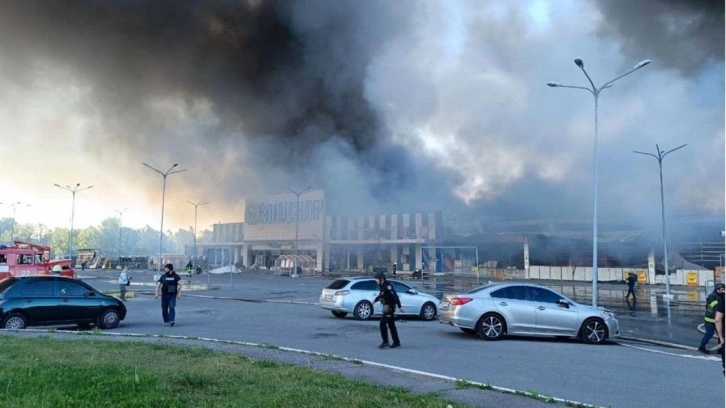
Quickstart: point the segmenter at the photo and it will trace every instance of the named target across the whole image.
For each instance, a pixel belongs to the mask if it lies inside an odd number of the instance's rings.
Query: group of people
[[[715,331],[718,338],[718,351],[721,356],[722,364],[722,371],[726,376],[726,371],[724,371],[725,362],[724,353],[724,338],[726,331],[724,325],[725,320],[724,313],[724,305],[725,307],[724,295],[726,292],[726,285],[723,283],[717,283],[714,287],[713,292],[707,297],[705,309],[704,324],[705,332],[699,345],[698,350],[708,355],[711,352],[706,347],[713,336]]]
[[[155,298],[161,297],[162,318],[165,326],[173,327],[175,324],[175,310],[176,302],[181,296],[181,278],[174,270],[173,264],[169,263],[164,266],[164,274],[159,277],[156,283],[155,294]],[[125,301],[127,288],[132,278],[128,274],[128,270],[125,266],[119,276],[118,281],[121,299]]]

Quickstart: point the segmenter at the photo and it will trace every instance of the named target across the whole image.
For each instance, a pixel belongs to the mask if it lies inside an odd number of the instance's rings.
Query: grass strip
[[[336,406],[359,407],[461,407],[466,406],[429,394],[414,394],[398,387],[382,387],[346,378],[342,375],[263,360],[253,360],[232,353],[166,344],[151,344],[132,342],[110,342],[90,339],[76,340],[59,340],[46,337],[26,338],[0,335],[0,407],[94,407],[326,407]]]

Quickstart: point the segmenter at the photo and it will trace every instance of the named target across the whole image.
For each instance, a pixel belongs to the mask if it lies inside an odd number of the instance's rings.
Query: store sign
[[[289,224],[297,222],[297,200],[291,200],[289,201],[265,202],[250,201],[246,203],[245,214],[245,221],[248,225],[269,224]],[[300,200],[299,205],[300,213],[299,222],[320,221],[323,216],[324,202],[321,198],[311,200]]]

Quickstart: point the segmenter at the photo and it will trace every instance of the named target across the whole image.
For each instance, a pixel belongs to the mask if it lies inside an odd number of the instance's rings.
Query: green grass
[[[377,408],[382,407],[464,407],[431,394],[418,395],[396,387],[380,387],[334,374],[264,360],[256,361],[231,353],[217,352],[204,348],[189,348],[173,345],[148,344],[137,342],[116,342],[90,339],[59,340],[46,337],[30,338],[0,335],[0,407],[74,407],[327,407],[340,406]]]

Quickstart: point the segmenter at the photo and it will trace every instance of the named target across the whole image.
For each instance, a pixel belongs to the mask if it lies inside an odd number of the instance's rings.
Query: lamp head
[[[647,59],[640,62],[633,67],[634,69],[638,69],[643,67],[651,63],[651,62],[652,61]]]
[[[178,165],[178,163],[174,163],[172,167],[177,167]]]
[[[547,86],[552,87],[559,87],[560,85],[559,83],[555,82],[549,82],[548,81]]]
[[[574,61],[575,64],[580,68],[584,68],[584,65],[582,59],[578,58],[577,57]]]

